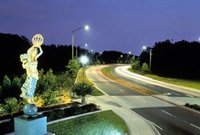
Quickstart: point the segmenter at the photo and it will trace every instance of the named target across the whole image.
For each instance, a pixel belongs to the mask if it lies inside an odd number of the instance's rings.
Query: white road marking
[[[161,130],[163,130],[161,127],[149,120],[146,120],[155,126],[156,127],[160,129]]]
[[[173,92],[172,93],[176,95],[180,95],[180,94]]]
[[[124,92],[122,89],[119,89],[119,91]]]
[[[168,92],[169,93],[165,93],[163,94],[168,96],[172,94]]]
[[[184,94],[189,97],[195,97],[193,96],[188,94]]]
[[[163,110],[161,110],[162,112],[173,117],[174,116],[170,113]]]
[[[193,124],[189,124],[192,126],[198,129],[200,129],[200,127],[197,126]]]

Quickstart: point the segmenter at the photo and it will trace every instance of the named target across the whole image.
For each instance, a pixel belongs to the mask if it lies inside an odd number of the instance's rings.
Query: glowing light
[[[89,61],[88,57],[86,56],[81,56],[80,61],[83,65],[87,64]]]
[[[87,30],[89,30],[89,26],[87,25],[85,25],[84,29]]]

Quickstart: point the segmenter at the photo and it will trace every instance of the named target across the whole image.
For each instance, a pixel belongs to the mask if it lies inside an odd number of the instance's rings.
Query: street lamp
[[[87,47],[88,46],[87,42],[86,44],[78,45],[76,48],[76,59],[78,56],[78,47],[85,46],[83,47]]]
[[[129,51],[128,54],[128,62],[131,63],[131,51]]]
[[[146,50],[146,46],[143,46],[143,50]]]
[[[80,27],[72,31],[72,61],[74,58],[74,36],[75,32],[76,32],[81,29],[89,30],[89,26],[87,25]]]
[[[149,68],[151,72],[151,68],[152,58],[152,48],[148,47],[149,51],[150,51],[149,54]],[[145,46],[143,46],[143,50],[146,50],[148,48]]]
[[[123,55],[121,53],[120,58],[120,62],[123,63]]]
[[[89,61],[88,57],[84,55],[80,57],[80,61],[83,67],[83,82],[84,84],[85,76],[85,66]]]

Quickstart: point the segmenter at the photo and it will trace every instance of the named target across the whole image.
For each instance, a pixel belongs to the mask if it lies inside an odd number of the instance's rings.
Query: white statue
[[[39,78],[38,73],[37,67],[38,63],[37,59],[41,56],[43,52],[41,46],[43,42],[43,38],[42,35],[38,34],[36,34],[32,39],[32,41],[33,45],[29,48],[26,54],[22,54],[20,55],[20,59],[22,63],[22,66],[25,70],[26,68],[26,73],[27,75],[26,80],[23,85],[21,89],[22,92],[20,96],[21,97],[28,100],[26,101],[31,104],[34,104],[34,99],[33,101],[36,86],[38,78]]]

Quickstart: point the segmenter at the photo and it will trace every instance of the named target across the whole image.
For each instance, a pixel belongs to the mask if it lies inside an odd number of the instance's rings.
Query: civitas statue
[[[24,98],[29,104],[34,104],[34,95],[36,87],[37,82],[39,78],[38,71],[37,69],[38,63],[37,59],[41,56],[43,52],[41,46],[42,45],[44,40],[42,35],[40,34],[35,34],[32,39],[32,43],[33,45],[28,49],[27,53],[23,54],[20,55],[20,59],[22,63],[22,66],[25,70],[26,68],[26,74],[27,76],[25,81],[22,87],[21,88],[21,93],[20,97]]]

